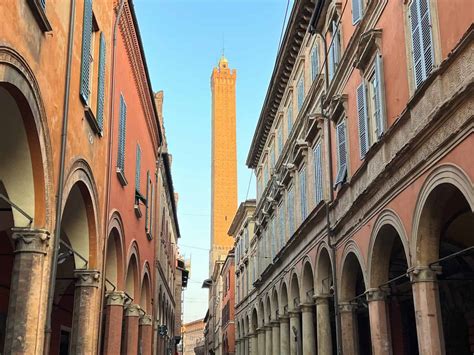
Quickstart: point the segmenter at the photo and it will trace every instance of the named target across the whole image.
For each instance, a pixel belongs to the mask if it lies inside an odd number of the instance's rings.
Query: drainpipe
[[[333,286],[333,299],[335,311],[336,341],[338,355],[342,355],[342,339],[340,315],[339,309],[338,294],[337,272],[336,269],[336,243],[332,243],[331,240],[333,233],[330,222],[330,204],[334,201],[333,180],[332,147],[332,143],[330,131],[330,119],[324,113],[324,99],[322,94],[320,104],[322,114],[325,120],[327,133],[328,133],[327,142],[328,171],[330,191],[329,198],[325,205],[326,213],[326,229],[328,238],[328,242],[331,252],[331,259]],[[324,47],[324,60],[325,82],[326,95],[329,87],[328,66],[328,53],[326,40],[322,33],[315,28],[324,6],[325,0],[320,0],[318,3],[316,8],[312,15],[310,22],[310,33],[318,35],[322,40]]]
[[[58,186],[56,197],[55,229],[54,234],[53,253],[51,263],[51,269],[48,292],[48,299],[46,316],[44,344],[43,345],[45,354],[49,354],[52,329],[51,324],[52,311],[54,299],[55,285],[57,270],[57,262],[61,229],[62,206],[65,168],[65,160],[67,144],[67,139],[69,104],[72,59],[74,30],[75,0],[71,0],[69,24],[68,46],[64,100],[63,101],[64,106],[62,124],[60,160]]]
[[[117,34],[119,23],[123,10],[125,4],[125,0],[121,0],[118,9],[114,24],[113,31],[112,52],[111,77],[109,113],[109,118],[108,147],[107,177],[106,194],[106,204],[104,212],[104,243],[102,253],[102,268],[101,272],[102,276],[100,290],[103,290],[104,294],[100,297],[99,320],[100,321],[99,328],[99,332],[102,328],[103,318],[103,310],[105,291],[105,276],[108,230],[109,223],[110,195],[112,172],[112,152],[113,134],[114,116],[115,118],[114,109],[115,83],[116,50],[117,38]],[[97,353],[100,353],[102,339],[99,335],[97,345]]]

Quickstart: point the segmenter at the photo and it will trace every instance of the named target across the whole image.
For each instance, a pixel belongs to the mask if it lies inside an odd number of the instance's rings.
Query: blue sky
[[[210,243],[210,161],[211,105],[210,76],[213,69],[222,53],[223,41],[230,68],[237,68],[237,141],[238,163],[238,190],[239,202],[245,200],[251,172],[244,164],[273,69],[288,0],[135,0],[134,2],[154,91],[164,90],[164,121],[170,151],[173,156],[172,171],[175,189],[179,193],[178,214],[182,238],[179,242],[181,253],[191,260],[191,277],[185,294],[184,315],[185,322],[204,317],[207,307],[208,291],[201,289],[202,281],[208,277],[208,251]],[[255,197],[255,180],[253,176],[248,198]],[[288,16],[292,5],[290,0]]]

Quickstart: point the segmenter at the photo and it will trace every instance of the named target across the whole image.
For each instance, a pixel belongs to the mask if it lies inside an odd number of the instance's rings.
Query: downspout
[[[55,230],[54,234],[53,253],[51,263],[51,269],[48,292],[48,298],[45,324],[43,349],[45,354],[49,354],[50,350],[50,346],[52,329],[51,322],[57,270],[57,262],[61,232],[62,205],[65,169],[65,160],[67,144],[67,138],[70,88],[72,59],[74,34],[74,30],[75,0],[71,0],[69,24],[68,46],[66,71],[65,90],[63,105],[64,106],[62,124],[60,160],[58,183],[56,198]]]
[[[328,173],[329,181],[329,201],[327,201],[325,205],[326,213],[326,229],[328,240],[328,244],[331,251],[331,259],[333,286],[333,299],[335,311],[336,340],[337,354],[342,355],[342,340],[341,323],[338,298],[338,289],[336,264],[336,244],[331,242],[331,238],[333,234],[330,221],[330,204],[334,201],[333,180],[332,148],[332,143],[330,127],[330,120],[324,112],[324,96],[327,94],[329,86],[328,67],[328,52],[326,40],[321,31],[316,29],[316,25],[319,19],[326,0],[320,0],[315,10],[312,15],[310,22],[310,32],[321,37],[324,47],[324,59],[325,81],[325,94],[321,96],[321,112],[326,124],[327,140]]]
[[[110,119],[108,137],[108,156],[107,169],[108,171],[106,191],[106,204],[104,212],[104,241],[102,255],[101,285],[100,290],[103,290],[105,296],[105,277],[106,259],[109,218],[108,214],[110,207],[110,195],[112,171],[111,162],[112,164],[112,147],[113,139],[114,113],[115,79],[115,74],[116,58],[115,53],[117,41],[117,34],[119,23],[125,2],[125,0],[121,0],[118,9],[114,24],[113,32],[112,51],[111,80],[110,94],[109,115]],[[103,318],[104,296],[100,296],[99,321],[99,333],[102,328]],[[97,345],[97,353],[100,353],[102,339],[99,335]]]

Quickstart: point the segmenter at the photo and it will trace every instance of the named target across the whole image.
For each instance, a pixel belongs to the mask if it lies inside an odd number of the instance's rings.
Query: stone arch
[[[365,264],[360,252],[355,242],[349,241],[345,247],[339,270],[339,280],[340,290],[339,297],[341,301],[347,301],[356,296],[356,286],[357,272],[360,271],[361,281],[363,282],[364,292],[368,283],[367,280]]]
[[[73,162],[65,180],[62,207],[62,219],[61,226],[67,236],[69,242],[74,250],[88,260],[88,267],[92,269],[97,268],[98,248],[98,231],[100,230],[98,214],[98,194],[92,171],[88,163],[82,159],[78,159]],[[81,260],[77,255],[74,255],[75,262],[80,264]],[[88,235],[88,239],[83,237]]]
[[[33,226],[37,228],[45,228],[51,232],[53,225],[52,207],[53,201],[52,152],[46,115],[38,84],[32,70],[22,56],[13,49],[5,46],[0,46],[0,106],[2,107],[0,139],[0,155],[0,165],[2,169],[0,173],[0,184],[4,185],[8,198],[19,206],[33,218]],[[30,222],[15,210],[12,211],[15,226],[20,227],[27,226]],[[15,147],[13,151],[5,148]]]
[[[259,327],[263,327],[264,326],[265,318],[265,313],[264,298],[260,298],[256,306],[257,307],[258,321],[259,321],[258,323]]]
[[[250,325],[251,333],[255,333],[259,326],[257,306],[253,307],[250,320]]]
[[[140,300],[140,306],[147,314],[151,314],[151,289],[152,291],[151,284],[150,269],[148,261],[145,261],[143,268],[143,274],[141,283]]]
[[[474,212],[474,187],[468,175],[459,167],[452,164],[445,164],[435,168],[426,179],[420,191],[418,196],[414,214],[411,243],[412,265],[417,266],[425,266],[430,262],[436,260],[439,253],[439,246],[438,237],[441,232],[441,209],[431,208],[434,204],[446,203],[447,201],[439,200],[436,198],[446,198],[457,190],[466,203],[466,209],[469,205],[470,210]]]
[[[134,240],[131,245],[128,255],[127,270],[125,277],[125,290],[128,296],[132,298],[134,303],[137,303],[139,299],[139,264],[140,260],[138,252],[138,246]]]
[[[272,318],[271,309],[270,292],[266,294],[265,299],[265,322],[266,324],[270,322]]]
[[[301,301],[300,296],[300,282],[297,274],[294,270],[291,274],[290,281],[290,292],[289,305],[289,309],[291,310],[295,308],[299,305]]]
[[[302,274],[300,278],[301,280],[301,292],[300,296],[301,302],[306,303],[312,303],[314,294],[314,278],[313,267],[308,257],[303,263]]]
[[[285,281],[284,280],[281,284],[280,288],[279,297],[279,306],[280,314],[282,315],[287,313],[289,307],[288,304],[288,289]]]
[[[390,258],[390,253],[397,237],[402,246],[404,255],[407,263],[407,269],[411,267],[408,240],[404,226],[400,218],[393,210],[388,209],[381,212],[376,221],[372,230],[369,243],[368,262],[368,288],[378,288],[380,284],[388,280],[388,270]]]
[[[105,276],[108,281],[106,284],[106,288],[112,285],[107,285],[109,281],[119,290],[123,289],[124,285],[124,255],[123,250],[124,240],[123,223],[119,212],[114,210],[108,224],[108,233],[106,245],[105,272]]]
[[[317,295],[329,295],[333,293],[332,284],[333,286],[333,276],[332,261],[331,252],[329,246],[325,243],[323,243],[318,251],[316,262],[316,266],[315,293]]]
[[[278,293],[276,288],[274,288],[271,292],[271,313],[272,318],[276,320],[278,316],[279,312],[279,306],[278,297]]]

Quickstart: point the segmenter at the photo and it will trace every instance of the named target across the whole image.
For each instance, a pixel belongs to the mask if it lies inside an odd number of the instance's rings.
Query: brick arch
[[[55,193],[53,184],[52,151],[45,109],[36,77],[24,58],[12,48],[1,45],[0,50],[0,87],[9,92],[16,102],[20,111],[27,136],[27,140],[31,159],[34,189],[34,195],[27,198],[33,197],[34,207],[32,212],[27,210],[34,218],[33,227],[53,231],[53,197]]]
[[[398,238],[402,244],[409,269],[411,267],[409,246],[405,228],[400,218],[394,210],[386,209],[380,213],[372,229],[369,245],[368,258],[368,283],[367,288],[377,288],[388,279],[388,270],[394,238]]]
[[[125,278],[125,289],[128,294],[134,299],[133,302],[136,303],[139,301],[140,297],[139,276],[139,272],[140,258],[138,246],[136,241],[132,241],[129,250],[127,258],[127,264]]]
[[[338,283],[340,292],[338,296],[341,301],[346,301],[355,296],[356,282],[356,276],[357,266],[359,267],[362,274],[362,279],[364,283],[365,289],[367,289],[368,282],[365,264],[358,247],[355,242],[351,240],[346,245],[344,250],[340,268],[339,267]]]
[[[472,182],[468,175],[459,167],[453,164],[444,164],[435,168],[427,177],[418,195],[413,219],[412,234],[410,245],[413,266],[425,266],[431,261],[437,259],[439,244],[438,233],[432,230],[441,228],[440,226],[430,225],[430,223],[440,218],[433,216],[428,216],[425,212],[431,209],[433,212],[436,208],[429,205],[437,202],[431,201],[434,192],[443,185],[446,186],[451,186],[461,194],[472,211],[474,211],[474,187]]]
[[[63,190],[63,199],[61,209],[61,219],[64,221],[67,204],[72,193],[74,193],[77,187],[83,200],[87,222],[87,230],[88,236],[87,240],[82,240],[82,242],[87,242],[87,246],[81,245],[76,245],[71,241],[72,247],[88,259],[88,267],[92,269],[97,268],[98,264],[99,241],[98,235],[100,228],[99,221],[98,200],[98,191],[90,165],[84,159],[80,158],[74,161],[67,173]]]
[[[148,261],[145,261],[142,270],[142,274],[140,292],[140,306],[147,314],[151,314],[151,292],[152,288],[151,277],[150,267]]]
[[[124,253],[124,233],[123,222],[119,211],[113,211],[109,220],[106,247],[105,261],[106,267],[106,276],[107,274],[107,266],[109,262],[109,242],[114,248],[110,252],[115,252],[115,255],[111,261],[115,265],[110,265],[110,267],[115,267],[116,276],[115,280],[108,280],[113,282],[116,286],[120,290],[124,288],[124,266],[125,262]]]

